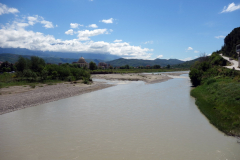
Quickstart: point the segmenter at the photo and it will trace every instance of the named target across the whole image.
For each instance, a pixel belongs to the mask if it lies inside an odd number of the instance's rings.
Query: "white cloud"
[[[17,10],[19,9],[13,8],[11,8],[7,7],[7,5],[0,3],[0,15],[5,14],[13,13],[12,14],[20,12]]]
[[[76,23],[70,23],[70,28],[78,28],[79,26],[83,26],[83,25]]]
[[[192,47],[188,47],[187,50],[190,51],[188,50],[193,50],[193,48]]]
[[[40,16],[36,15],[34,16],[29,16],[27,17],[28,21],[28,24],[33,26],[34,24],[39,23],[43,24],[44,26],[42,27],[49,28],[54,28],[53,24],[52,23],[52,22],[44,20],[44,18]]]
[[[109,23],[113,23],[113,18],[112,18],[105,20],[106,19],[101,20],[101,22],[109,24]]]
[[[180,60],[184,61],[188,61],[193,59],[190,57],[186,57],[188,58],[180,59]]]
[[[122,40],[119,40],[117,39],[113,42],[118,43],[122,42]]]
[[[95,28],[99,28],[98,27],[96,24],[92,24],[87,27]]]
[[[78,31],[78,38],[69,40],[65,40],[57,39],[52,35],[46,35],[40,32],[36,32],[29,30],[28,31],[25,27],[31,24],[28,23],[14,21],[5,25],[0,26],[0,47],[5,48],[25,48],[31,50],[49,51],[58,52],[76,52],[80,53],[82,52],[87,53],[108,54],[117,55],[129,59],[133,58],[142,59],[150,59],[152,54],[150,53],[154,49],[144,48],[140,46],[133,46],[128,43],[124,42],[115,43],[111,43],[100,41],[95,42],[89,39],[89,37],[96,36],[102,34],[107,34],[108,30],[106,29],[102,29],[88,30]],[[34,19],[29,18],[31,22],[35,23]],[[67,33],[72,34],[71,28]],[[83,43],[82,40],[86,40]]]
[[[229,7],[226,6],[225,5],[221,13],[230,12],[232,12],[236,10],[240,9],[240,3],[239,5],[235,5],[235,3],[232,3],[227,6]]]
[[[163,57],[163,56],[164,55],[160,55],[156,57],[159,59]]]
[[[195,50],[194,53],[199,53],[199,51]]]
[[[44,27],[47,28],[54,28],[53,24],[52,23],[52,22],[44,20],[43,20],[39,23],[44,24]]]
[[[215,38],[220,39],[220,38],[224,38],[226,37],[221,35],[219,36],[215,36]]]
[[[78,31],[78,36],[79,40],[84,40],[82,41],[90,40],[89,37],[96,36],[102,34],[107,34],[107,29],[96,29],[94,30],[90,30],[92,31],[88,30]]]
[[[73,35],[73,30],[71,29],[67,31],[64,33],[68,35]]]
[[[153,44],[153,41],[147,41],[145,42],[143,43],[145,44]]]

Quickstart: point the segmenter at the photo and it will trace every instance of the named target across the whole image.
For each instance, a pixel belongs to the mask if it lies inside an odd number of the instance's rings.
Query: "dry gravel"
[[[45,85],[37,86],[37,87],[33,89],[28,86],[27,87],[21,86],[17,86],[6,88],[4,88],[0,89],[0,115],[3,114],[10,112],[28,107],[34,106],[45,103],[69,97],[86,93],[105,88],[112,86],[113,85],[97,82],[92,83],[94,84],[89,85],[79,84],[61,83],[54,85]]]

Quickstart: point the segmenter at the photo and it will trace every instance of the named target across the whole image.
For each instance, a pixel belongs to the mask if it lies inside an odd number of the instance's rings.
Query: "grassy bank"
[[[214,53],[209,57],[202,57],[201,61],[197,62],[191,67],[189,75],[192,83],[196,88],[191,91],[191,95],[196,98],[196,104],[199,108],[202,113],[208,118],[210,122],[227,135],[236,136],[240,137],[240,72],[233,69],[228,69],[220,66],[228,64],[222,57],[215,53]]]
[[[216,126],[219,130],[223,131],[225,134],[235,136],[240,136],[240,83],[237,81],[232,79],[226,78],[219,78],[221,79],[216,79],[216,81],[212,79],[208,81],[204,84],[202,85],[197,87],[191,91],[191,95],[196,98],[196,104],[199,108],[202,113],[209,119],[210,123],[211,123]]]

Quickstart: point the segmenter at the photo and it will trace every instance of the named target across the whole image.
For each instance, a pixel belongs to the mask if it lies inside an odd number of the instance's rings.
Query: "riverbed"
[[[207,119],[200,112],[195,104],[195,99],[190,96],[191,84],[186,74],[181,77],[175,77],[165,82],[150,84],[140,81],[135,82],[129,81],[113,81],[99,80],[115,85],[112,87],[64,99],[8,113],[0,116],[0,154],[1,160],[90,160],[118,160],[122,159],[133,160],[173,160],[234,160],[240,160],[240,146],[237,142],[236,138],[226,136],[209,123]]]

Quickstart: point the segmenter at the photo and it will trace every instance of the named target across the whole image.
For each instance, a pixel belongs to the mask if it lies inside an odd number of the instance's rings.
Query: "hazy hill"
[[[75,59],[71,58],[66,58],[50,57],[40,57],[44,59],[46,63],[58,64],[59,63],[68,63],[77,62],[78,60],[78,58]],[[17,54],[4,53],[0,53],[0,61],[4,62],[5,61],[9,61],[7,62],[13,63],[17,62],[18,59],[20,55],[19,55]],[[88,63],[92,61],[96,63],[97,65],[100,62],[104,62],[104,60],[96,59],[85,59]],[[29,58],[32,56],[34,55],[21,55],[22,56],[25,58],[31,59]]]
[[[145,66],[149,65],[151,66],[155,65],[166,66],[169,64],[170,65],[174,65],[183,63],[185,61],[183,61],[176,59],[168,59],[170,60],[164,59],[147,60],[137,59],[127,59],[122,58],[118,59],[106,62],[108,63],[115,67],[116,66],[123,66],[129,64],[127,65],[135,67],[140,66]]]
[[[221,50],[221,52],[225,55],[229,57],[237,58],[236,47],[236,45],[240,44],[240,27],[234,29],[225,37],[224,41],[224,45]]]
[[[196,59],[188,61],[185,62],[180,64],[174,65],[171,67],[176,68],[190,69],[190,68],[195,62],[199,60],[199,58]]]
[[[79,59],[81,56],[85,58],[86,59],[100,59],[104,61],[108,61],[120,58],[119,56],[109,54],[85,53],[81,53],[63,52],[54,52],[44,51],[46,52],[40,51],[34,51],[23,48],[1,48],[0,46],[0,54],[3,53],[9,53],[21,55],[32,55],[40,57],[49,57],[60,58],[58,57],[64,58]]]

